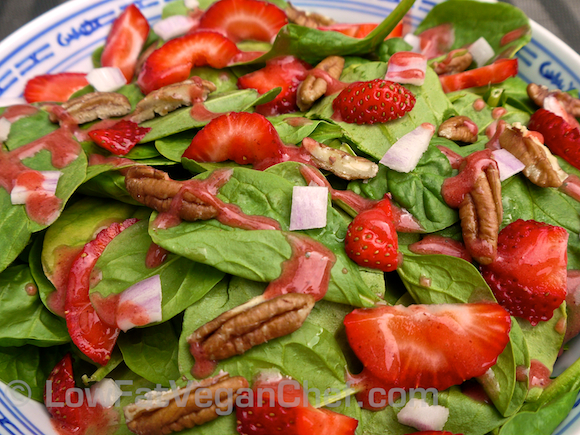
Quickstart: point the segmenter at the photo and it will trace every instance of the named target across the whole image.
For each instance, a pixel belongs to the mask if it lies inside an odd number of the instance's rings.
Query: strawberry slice
[[[139,56],[143,48],[148,36],[150,27],[148,21],[134,4],[130,4],[125,10],[114,22],[107,38],[103,52],[101,56],[101,63],[103,67],[117,67],[123,72],[128,84],[132,81]]]
[[[268,435],[276,433],[283,433],[287,435],[316,435],[321,434],[346,435],[353,435],[358,425],[357,420],[338,413],[323,409],[317,409],[310,405],[303,390],[297,382],[285,377],[275,376],[273,378],[260,380],[256,382],[252,391],[252,397],[248,397],[248,406],[237,406],[236,412],[238,433],[246,435]],[[246,405],[241,399],[240,404]]]
[[[346,316],[344,321],[348,340],[352,348],[367,370],[387,385],[404,389],[415,388],[434,388],[442,390],[471,378],[482,375],[493,365],[509,341],[511,318],[504,308],[494,303],[475,303],[471,304],[458,304],[395,306],[380,306],[368,309],[357,309]]]
[[[296,57],[290,56],[283,56],[267,61],[265,67],[261,69],[243,76],[238,79],[238,88],[243,89],[251,88],[256,90],[261,94],[269,91],[277,87],[281,87],[282,91],[273,101],[256,107],[257,112],[266,116],[270,116],[297,111],[296,96],[298,86],[306,77],[310,66]]]
[[[219,31],[235,42],[243,40],[254,40],[270,42],[275,38],[278,32],[288,21],[285,12],[273,4],[259,0],[219,0],[210,6],[200,18],[199,28]]]
[[[395,270],[398,265],[398,238],[395,226],[390,199],[384,199],[371,208],[363,211],[357,215],[348,227],[345,242],[345,249],[348,256],[356,263],[361,266],[373,268],[388,272]]]
[[[333,109],[340,114],[343,121],[349,123],[366,124],[383,123],[400,118],[413,109],[416,101],[415,96],[408,90],[400,84],[381,79],[376,79],[371,81],[352,83],[337,96],[333,103]]]
[[[439,76],[440,81],[444,92],[447,93],[464,89],[475,87],[487,86],[491,84],[500,83],[511,77],[515,77],[518,72],[518,61],[515,57],[514,59],[500,59],[489,65],[455,74]]]
[[[28,81],[24,90],[24,98],[28,103],[41,102],[66,102],[70,96],[79,90],[88,85],[85,73],[60,73],[58,74],[50,74],[37,76]]]
[[[127,154],[137,143],[147,135],[151,128],[140,127],[134,122],[126,120],[121,120],[109,128],[103,129],[98,129],[90,130],[88,134],[94,143],[114,154],[122,156]]]
[[[162,87],[185,80],[189,77],[191,69],[195,66],[209,66],[220,69],[227,66],[239,52],[235,43],[221,34],[213,31],[197,31],[187,35],[171,40],[155,51],[148,57],[139,75],[138,84],[143,93],[147,94]]]
[[[283,145],[275,128],[265,117],[257,113],[239,112],[235,112],[219,116],[211,121],[199,132],[195,135],[190,145],[184,153],[183,157],[201,162],[220,162],[228,160],[232,160],[239,164],[254,164],[266,159],[280,159]]]
[[[543,134],[545,145],[555,154],[561,157],[575,167],[580,169],[580,130],[567,122],[561,117],[545,109],[538,109],[532,116],[527,129]]]
[[[554,310],[561,305],[567,294],[567,248],[568,232],[563,228],[534,221],[525,221],[520,219],[508,225],[499,233],[497,257],[490,265],[480,267],[482,275],[494,293],[499,303],[503,306],[514,316],[528,319],[532,325],[551,319]]]

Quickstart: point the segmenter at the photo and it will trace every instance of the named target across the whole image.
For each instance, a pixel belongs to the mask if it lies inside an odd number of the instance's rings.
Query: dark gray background
[[[578,52],[580,52],[580,0],[507,0],[508,2],[517,6],[524,10],[528,16],[543,25],[567,43]],[[60,4],[65,3],[65,0],[0,0],[0,39],[4,38],[24,24],[46,11]]]

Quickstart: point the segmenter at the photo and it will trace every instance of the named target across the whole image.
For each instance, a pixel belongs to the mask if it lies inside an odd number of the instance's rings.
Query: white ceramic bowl
[[[13,34],[0,43],[0,106],[2,101],[21,97],[26,81],[36,75],[68,71],[84,72],[91,69],[91,53],[104,43],[110,25],[129,2],[125,0],[71,0],[36,19]],[[580,56],[551,33],[536,23],[532,22],[533,40],[518,53],[520,71],[519,75],[526,81],[544,84],[552,88],[556,87],[566,90],[580,87]],[[55,435],[44,407],[21,396],[0,382],[0,434],[17,433],[25,435]],[[322,13],[344,22],[378,22],[395,8],[399,0],[297,0],[292,3],[297,7]],[[151,23],[160,20],[163,6],[173,0],[135,0],[136,4]],[[580,432],[580,408],[578,400],[575,407],[567,418],[553,434],[557,435],[572,435]],[[410,23],[415,27],[440,0],[417,0],[411,11]],[[556,370],[563,370],[562,365],[580,356],[580,341],[576,340],[568,358],[560,363]],[[18,389],[18,384],[12,384]]]

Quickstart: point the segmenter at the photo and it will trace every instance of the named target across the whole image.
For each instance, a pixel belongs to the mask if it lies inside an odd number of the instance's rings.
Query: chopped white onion
[[[180,15],[173,15],[156,23],[153,27],[154,32],[164,40],[166,41],[176,37],[184,35],[191,30],[196,23],[196,20],[188,16]]]
[[[397,52],[391,56],[388,62],[388,67],[385,79],[398,83],[405,84],[410,84],[418,86],[422,86],[425,79],[427,64],[427,57],[421,54],[412,52]]]
[[[525,169],[525,164],[524,164],[506,149],[501,149],[495,150],[492,153],[498,165],[500,176],[500,181],[503,181],[509,178]]]
[[[116,315],[117,325],[121,330],[126,331],[136,326],[144,326],[143,318],[144,316],[147,324],[162,321],[162,309],[161,305],[162,299],[162,288],[159,274],[151,277],[141,281],[128,288],[120,294]]]
[[[44,193],[51,196],[54,196],[57,188],[59,178],[63,174],[59,171],[37,171],[41,175],[43,179],[40,185],[33,186],[28,182],[23,181],[23,177],[27,177],[28,172],[23,172],[17,178],[14,186],[11,192],[11,203],[15,205],[22,204],[26,204],[29,196],[33,193]]]
[[[117,401],[122,395],[122,391],[115,381],[110,378],[104,378],[104,379],[91,386],[90,391],[93,399],[104,408],[111,408]]]
[[[9,121],[5,118],[0,118],[0,142],[4,142],[8,139],[11,128],[11,122]]]
[[[198,0],[184,0],[184,2],[185,6],[189,9],[195,9],[199,7],[199,4]]]
[[[421,41],[420,37],[415,35],[411,33],[407,33],[402,39],[410,45],[412,46],[411,51],[417,53],[421,53]]]
[[[26,100],[23,98],[0,98],[0,107],[7,107],[16,105],[20,105],[27,104]]]
[[[289,229],[292,231],[297,230],[304,230],[325,227],[327,220],[328,188],[319,186],[293,186],[292,204]]]
[[[484,37],[481,37],[473,43],[468,49],[478,67],[484,66],[495,54],[494,50],[488,42]]]
[[[417,165],[422,156],[427,149],[430,141],[435,131],[435,127],[429,123],[424,123],[415,129],[402,137],[394,144],[389,149],[381,159],[380,163],[389,168],[398,172],[408,173],[414,169]]]
[[[87,81],[99,92],[113,92],[119,89],[127,83],[126,79],[120,69],[116,67],[104,67],[95,69],[89,72],[86,77]]]
[[[413,398],[409,400],[397,415],[399,423],[416,428],[420,431],[441,431],[449,417],[449,409],[443,406],[437,405],[431,405],[422,399]]]

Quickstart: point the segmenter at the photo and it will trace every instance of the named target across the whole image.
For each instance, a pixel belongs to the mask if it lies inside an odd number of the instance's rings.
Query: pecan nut
[[[328,84],[326,80],[309,73],[303,82],[301,82],[297,90],[297,105],[301,111],[307,111],[314,103],[316,101],[325,94],[328,88]],[[321,61],[315,68],[324,71],[333,79],[339,79],[343,71],[345,60],[339,56],[329,56]]]
[[[285,10],[287,16],[290,23],[294,23],[306,27],[313,28],[317,28],[320,26],[328,26],[333,24],[336,22],[330,18],[320,14],[312,12],[307,12],[297,9],[288,1],[288,5]]]
[[[187,80],[160,88],[150,93],[142,100],[137,105],[134,111],[128,119],[139,124],[140,123],[154,118],[156,114],[164,116],[182,106],[189,106],[196,102],[200,102],[204,101],[210,93],[216,90],[216,86],[211,82],[197,77],[193,77]]]
[[[528,95],[536,105],[543,107],[545,99],[549,96],[554,96],[563,106],[568,113],[577,118],[580,117],[580,99],[573,97],[569,94],[560,90],[550,91],[547,86],[530,83],[527,87],[527,91]]]
[[[242,377],[230,377],[226,374],[221,374],[215,377],[177,389],[163,392],[153,391],[146,394],[145,399],[125,407],[124,412],[128,429],[139,435],[151,435],[168,434],[201,425],[215,419],[221,414],[231,411],[240,390],[248,388],[248,381]]]
[[[448,119],[441,124],[438,130],[438,136],[446,138],[455,141],[459,141],[469,143],[473,143],[477,142],[479,130],[477,124],[466,116],[456,116]]]
[[[133,166],[128,171],[125,178],[125,183],[127,190],[133,199],[159,212],[169,212],[173,199],[181,190],[183,182],[173,180],[164,172],[148,166]],[[218,213],[217,209],[205,203],[191,193],[186,191],[183,195],[183,200],[179,212],[179,217],[184,220],[190,221],[201,220],[207,220],[216,217]]]
[[[199,344],[205,356],[211,360],[221,360],[245,353],[249,349],[273,339],[287,335],[299,329],[314,306],[316,300],[312,295],[296,293],[289,293],[266,300],[262,297],[255,298],[247,303],[226,312],[196,330],[187,340],[190,345]]]
[[[438,75],[459,73],[467,70],[473,61],[473,57],[469,51],[465,49],[457,49],[448,53],[445,59],[439,62],[434,62],[432,66]]]
[[[329,171],[341,178],[348,180],[361,179],[369,179],[375,177],[379,168],[377,164],[365,158],[349,154],[341,150],[324,145],[310,138],[305,138],[302,143],[302,147],[309,153],[312,159],[312,164],[318,168]]]
[[[548,148],[539,141],[535,135],[529,133],[527,128],[518,123],[514,123],[513,126],[507,126],[500,136],[499,140],[501,147],[507,150],[525,165],[525,169],[522,172],[531,182],[541,187],[553,187],[557,188],[561,186],[568,175],[560,167],[557,161]]]
[[[62,104],[59,111],[50,111],[49,115],[51,122],[61,121],[67,118],[78,124],[82,124],[99,119],[105,119],[127,115],[131,110],[131,105],[127,97],[121,94],[112,92],[92,92],[70,100]]]

